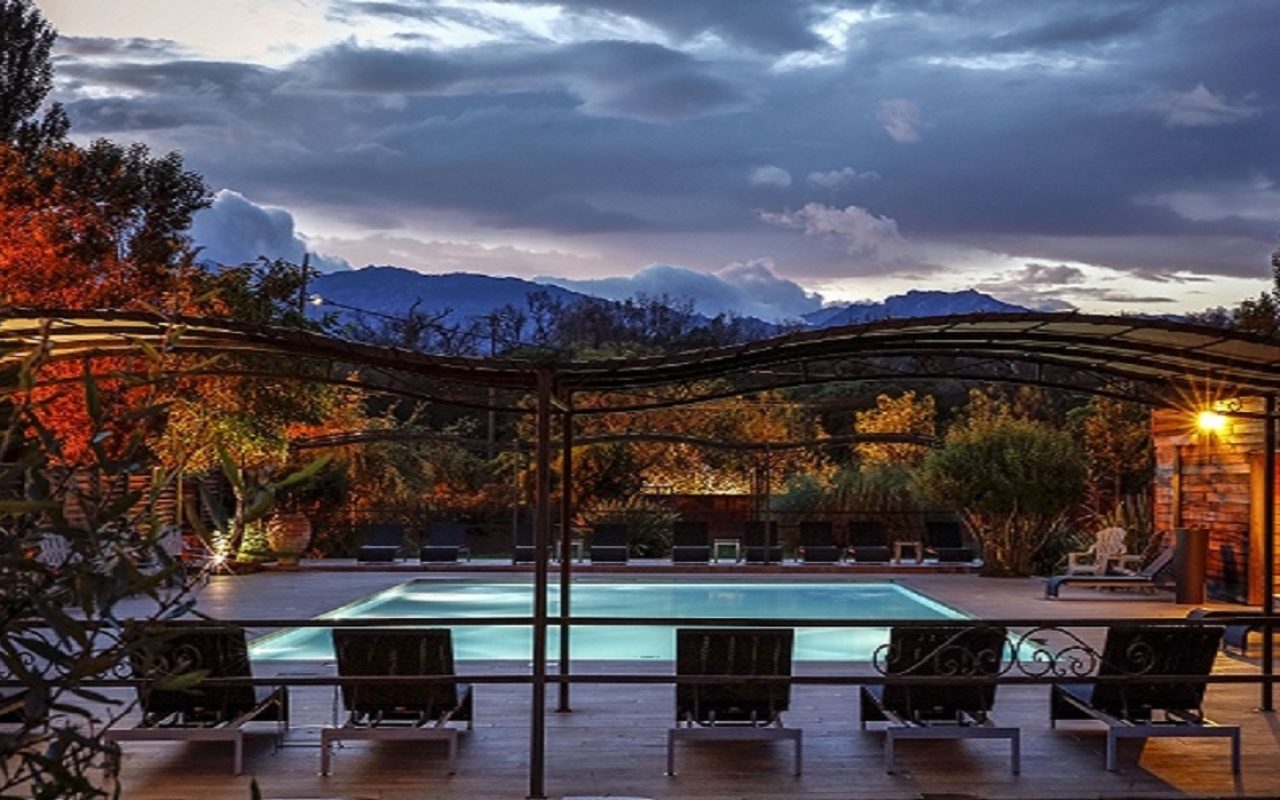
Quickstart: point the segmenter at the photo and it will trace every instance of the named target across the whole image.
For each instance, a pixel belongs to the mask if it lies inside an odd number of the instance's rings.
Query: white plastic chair
[[[1067,575],[1105,575],[1113,564],[1122,565],[1127,556],[1126,533],[1124,529],[1119,527],[1103,528],[1097,532],[1095,542],[1085,551],[1068,553]]]

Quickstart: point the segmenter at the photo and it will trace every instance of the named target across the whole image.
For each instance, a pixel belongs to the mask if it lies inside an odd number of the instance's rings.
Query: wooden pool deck
[[[1227,745],[1222,740],[1156,739],[1143,749],[1122,746],[1120,771],[1109,773],[1103,767],[1104,732],[1100,724],[1072,723],[1049,729],[1047,686],[1002,686],[997,695],[996,718],[1022,729],[1022,775],[1010,775],[1007,747],[1000,741],[906,743],[900,746],[898,773],[884,773],[882,733],[858,730],[855,686],[795,686],[787,724],[804,730],[804,775],[791,777],[788,746],[780,743],[715,743],[682,746],[677,754],[678,776],[664,775],[665,736],[671,722],[673,689],[668,685],[575,685],[572,713],[548,715],[546,790],[551,798],[694,798],[716,800],[767,798],[930,798],[1099,798],[1280,797],[1280,715],[1257,713],[1257,684],[1220,684],[1209,687],[1207,711],[1220,722],[1243,725],[1243,773],[1231,775]],[[295,722],[284,748],[274,753],[269,736],[256,737],[247,749],[245,776],[230,775],[231,751],[227,744],[126,743],[122,796],[139,800],[248,797],[249,778],[256,778],[265,798],[369,800],[526,798],[531,694],[528,686],[483,684],[476,687],[476,727],[462,737],[457,774],[445,775],[443,745],[358,744],[336,751],[332,776],[319,777],[319,731],[330,719],[334,691],[327,686],[292,689]],[[1175,605],[1167,592],[1152,597],[1069,588],[1061,601],[1041,601],[1043,581],[1027,579],[987,579],[970,574],[892,574],[888,577],[976,617],[1033,618],[1041,620],[1184,616],[1190,607]],[[200,610],[220,619],[310,617],[417,576],[396,572],[303,572],[218,577],[201,593]],[[670,663],[575,664],[577,673],[670,672]],[[1257,660],[1223,655],[1218,658],[1218,673],[1257,674]],[[483,673],[527,672],[527,664],[460,663],[460,671]],[[332,669],[325,664],[280,665],[279,671],[297,674]],[[832,665],[798,662],[796,675],[833,671]],[[831,574],[793,572],[794,580],[830,581]],[[865,663],[834,666],[853,675],[870,669]],[[431,577],[472,578],[475,574],[432,571]],[[636,580],[652,580],[652,573],[635,573]]]

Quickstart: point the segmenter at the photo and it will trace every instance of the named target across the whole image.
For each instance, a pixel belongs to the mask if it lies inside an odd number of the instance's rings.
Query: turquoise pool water
[[[573,585],[573,615],[606,617],[735,618],[784,618],[834,620],[911,620],[964,618],[960,613],[895,583],[589,583]],[[531,615],[532,593],[529,584],[454,582],[416,579],[323,615],[319,619],[421,618],[427,626],[432,618],[476,618]],[[671,660],[674,656],[674,633],[668,626],[574,627],[571,640],[571,658],[586,660]],[[875,648],[888,640],[886,628],[797,628],[794,655],[795,660],[869,660]],[[528,628],[479,624],[453,628],[455,658],[462,660],[527,660],[531,657],[532,633]],[[329,628],[289,629],[255,642],[250,649],[254,659],[301,660],[331,660],[333,656]],[[548,653],[558,654],[558,630],[551,629]],[[557,587],[551,587],[550,613],[559,614]]]

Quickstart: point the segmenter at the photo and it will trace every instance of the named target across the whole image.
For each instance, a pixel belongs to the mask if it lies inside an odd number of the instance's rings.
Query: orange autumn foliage
[[[152,254],[173,256],[152,261],[129,255],[140,227],[121,207],[128,204],[102,188],[104,183],[126,180],[125,171],[138,168],[109,157],[126,152],[105,144],[94,150],[67,145],[47,148],[34,155],[0,143],[0,305],[70,310],[99,308],[156,309],[188,313],[217,312],[216,306],[194,301],[201,291],[199,271],[181,263],[183,243],[175,240],[168,248],[151,248]],[[47,363],[41,369],[33,398],[42,422],[61,444],[61,461],[78,462],[94,433],[85,409],[83,379],[86,369],[99,376],[146,369],[139,358],[99,357],[89,361]],[[124,381],[104,376],[97,385],[109,420],[116,420],[143,402],[151,390],[127,385]],[[117,423],[106,448],[127,438],[129,425]]]

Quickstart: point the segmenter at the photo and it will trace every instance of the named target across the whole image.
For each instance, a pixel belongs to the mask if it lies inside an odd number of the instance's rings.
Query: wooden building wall
[[[1209,536],[1207,588],[1211,597],[1259,603],[1262,597],[1262,519],[1264,428],[1261,420],[1228,418],[1225,430],[1214,434],[1198,430],[1191,415],[1187,411],[1155,410],[1152,420],[1156,462],[1154,521],[1158,530],[1169,531],[1179,527],[1207,529]],[[1262,400],[1253,398],[1240,401],[1242,411],[1262,411]]]

